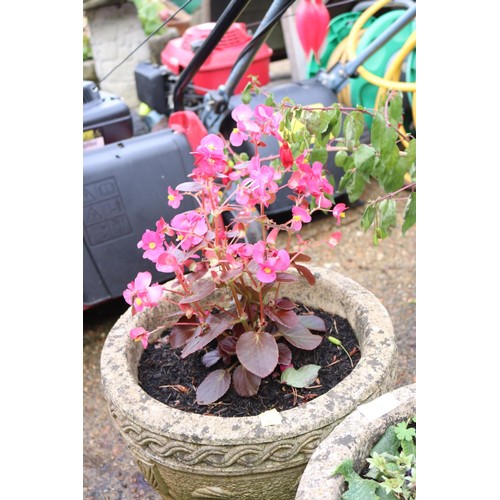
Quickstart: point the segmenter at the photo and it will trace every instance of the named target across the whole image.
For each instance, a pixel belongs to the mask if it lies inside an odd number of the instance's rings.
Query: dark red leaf
[[[298,278],[294,275],[288,273],[280,272],[276,274],[276,282],[297,282]]]
[[[232,355],[236,354],[236,342],[235,338],[231,337],[227,337],[217,343],[220,350],[227,354]]]
[[[323,319],[317,316],[311,315],[301,315],[297,317],[301,325],[309,329],[309,330],[322,331],[322,332],[326,331],[326,327]]]
[[[197,192],[203,189],[203,184],[196,182],[185,182],[180,184],[175,188],[177,191],[188,192]]]
[[[321,336],[312,334],[308,329],[300,324],[292,328],[284,330],[280,330],[286,340],[296,347],[306,350],[312,350],[316,348],[321,342],[324,338]]]
[[[184,298],[178,303],[183,304],[187,304],[199,301],[207,297],[216,289],[216,285],[214,281],[210,279],[200,279],[202,280],[195,281],[192,286],[192,294]]]
[[[186,342],[193,338],[201,332],[201,327],[196,325],[175,325],[172,329],[169,336],[171,348],[176,349],[182,347]]]
[[[264,310],[270,319],[283,325],[289,328],[295,327],[298,323],[298,316],[293,310],[274,309],[270,306],[265,306]]]
[[[221,334],[233,324],[237,322],[237,319],[225,312],[221,312],[215,315],[210,313],[206,321],[207,327],[204,332],[187,343],[181,354],[181,358],[184,358],[196,351],[204,347]]]
[[[242,295],[247,296],[252,300],[256,302],[260,301],[259,300],[259,295],[257,291],[251,287],[247,285],[243,285],[239,282],[235,282],[235,285]]]
[[[297,254],[298,253],[290,253],[290,257],[293,261],[294,262],[307,262],[311,261],[311,257],[305,254],[301,253]]]
[[[292,354],[290,349],[287,345],[282,342],[277,342],[279,354],[278,363],[281,365],[290,365],[292,361]]]
[[[288,299],[282,298],[281,298],[276,301],[276,306],[281,309],[290,310],[295,308],[296,306],[293,302]]]
[[[261,378],[245,369],[241,364],[234,371],[232,380],[235,391],[242,397],[249,397],[257,394],[261,382]]]
[[[212,350],[203,355],[201,360],[204,366],[206,367],[210,367],[214,365],[221,359],[221,355],[219,351],[217,350]]]
[[[207,405],[214,402],[224,395],[230,387],[231,377],[230,373],[224,369],[220,369],[212,372],[204,379],[197,389],[196,394],[196,403],[202,405]]]
[[[266,332],[257,333],[252,331],[241,335],[236,344],[236,353],[239,360],[245,368],[254,374],[263,378],[269,375],[274,369],[278,362],[278,346],[273,336]]]
[[[220,279],[222,282],[226,282],[231,280],[243,274],[244,269],[243,266],[238,267],[238,268],[226,271],[222,271],[220,275]]]
[[[307,267],[303,266],[293,263],[292,265],[296,268],[299,273],[307,280],[310,285],[314,285],[316,281],[315,277],[312,273]]]

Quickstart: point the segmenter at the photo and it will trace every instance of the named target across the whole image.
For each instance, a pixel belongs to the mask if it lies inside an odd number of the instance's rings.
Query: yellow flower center
[[[168,200],[171,201],[172,201],[176,198],[172,195],[170,193],[168,196]]]
[[[177,236],[177,240],[180,241],[184,238],[184,235],[180,234]]]
[[[233,133],[238,133],[239,131],[239,129],[237,128],[233,128]]]
[[[212,144],[209,144],[207,147],[208,149],[213,151],[214,150],[217,148]]]
[[[136,301],[136,305],[139,306],[141,305],[143,301],[139,298],[137,296],[135,303]]]
[[[156,244],[154,242],[150,242],[148,246],[149,246],[149,250],[150,248],[151,250],[155,248],[156,248]]]
[[[272,269],[268,267],[266,267],[265,266],[264,271],[266,274],[270,274],[272,271]]]
[[[301,221],[301,217],[299,215],[295,215],[294,217],[293,215],[293,220],[297,222],[300,222]]]
[[[341,218],[344,218],[345,217],[345,213],[343,211],[340,215]]]

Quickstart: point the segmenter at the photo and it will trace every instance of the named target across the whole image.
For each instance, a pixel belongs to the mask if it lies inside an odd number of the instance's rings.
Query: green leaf
[[[384,137],[386,128],[386,124],[384,116],[379,112],[377,112],[373,120],[371,128],[371,141],[372,145],[376,150],[380,152]]]
[[[348,459],[341,463],[334,472],[334,474],[342,474],[349,485],[348,490],[341,495],[342,500],[378,500],[379,497],[375,494],[375,492],[379,485],[377,482],[370,479],[362,479],[353,469],[352,460]]]
[[[397,211],[396,204],[395,200],[391,199],[386,199],[379,203],[380,225],[380,229],[388,235],[392,228],[396,226],[397,218]]]
[[[281,375],[281,382],[296,388],[304,388],[310,386],[314,381],[317,377],[321,366],[312,364],[302,366],[302,367],[298,369],[291,367],[284,370]]]
[[[397,438],[401,441],[405,440],[408,441],[412,441],[413,437],[417,434],[415,428],[408,428],[406,422],[401,422],[395,426],[395,431]]]
[[[343,167],[348,156],[348,153],[345,151],[337,151],[334,159],[336,166],[341,167]]]
[[[416,448],[415,444],[412,439],[412,441],[403,440],[405,441],[401,441],[401,445],[403,453],[407,456],[411,456],[412,455],[414,460],[416,457]]]
[[[394,158],[395,156],[395,149],[397,149],[397,158],[399,158],[399,149],[396,143],[399,137],[397,131],[393,128],[387,127],[384,132],[380,149],[380,157],[383,162],[387,163],[390,161],[395,162]]]
[[[404,211],[403,215],[402,234],[405,235],[408,229],[410,229],[416,222],[416,192],[412,192],[409,197],[406,205]]]
[[[315,147],[314,148],[310,155],[309,161],[311,164],[317,161],[323,164],[323,165],[327,162],[328,158],[328,153],[325,148],[321,148]]]
[[[399,190],[404,184],[404,177],[407,170],[407,163],[405,158],[399,156],[399,150],[397,146],[394,146],[392,155],[386,159],[384,166],[384,172],[379,179],[380,184],[387,194]]]
[[[328,119],[328,123],[326,128],[322,132],[328,137],[332,136],[335,137],[337,136],[341,128],[342,123],[341,122],[341,113],[339,109],[335,107],[335,109],[324,112]]]
[[[269,93],[265,101],[265,105],[270,106],[275,106],[276,103],[275,102],[273,93]]]
[[[329,133],[334,137],[338,137],[340,132],[342,128],[342,115],[339,109],[337,107],[335,110],[335,115],[331,122],[329,129]]]
[[[376,210],[374,205],[368,205],[365,210],[362,217],[361,222],[361,228],[365,231],[370,227],[374,220]]]
[[[402,92],[398,92],[391,100],[389,104],[388,113],[389,119],[394,126],[396,126],[403,122],[403,118],[402,114],[403,110],[402,102],[403,103]]]
[[[378,494],[379,500],[399,500],[399,499],[394,493],[390,492],[386,492],[384,488],[381,486],[379,486],[376,491],[377,496]]]
[[[351,113],[345,118],[344,123],[344,132],[346,143],[348,150],[352,150],[356,145],[359,141],[364,129],[364,119],[362,113],[356,111]]]
[[[251,102],[252,96],[250,92],[244,91],[241,96],[241,99],[244,104],[248,104]]]
[[[406,150],[407,155],[406,160],[407,158],[407,169],[412,181],[415,182],[416,180],[416,139],[412,139],[409,144]]]
[[[398,453],[400,444],[399,440],[396,435],[394,426],[390,425],[386,430],[384,434],[374,446],[371,451],[371,455],[375,454],[373,453],[381,454],[385,452],[391,455],[395,455]]]
[[[360,171],[370,174],[375,160],[375,156],[376,152],[374,148],[365,144],[361,144],[353,153],[353,159],[355,167]]]
[[[252,98],[251,91],[252,87],[252,83],[250,82],[248,82],[245,87],[241,96],[241,99],[244,104],[249,104]]]
[[[360,198],[364,191],[366,185],[366,181],[362,173],[361,173],[356,170],[346,183],[346,190],[350,201],[354,202]]]

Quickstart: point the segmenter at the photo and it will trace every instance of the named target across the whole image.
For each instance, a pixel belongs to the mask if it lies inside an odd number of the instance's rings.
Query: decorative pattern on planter
[[[201,466],[212,467],[218,470],[228,468],[244,469],[251,466],[257,470],[266,470],[270,467],[276,468],[281,463],[287,466],[305,464],[319,444],[331,431],[338,422],[307,434],[275,442],[256,444],[244,444],[237,446],[222,446],[198,445],[193,443],[183,442],[148,431],[120,414],[113,408],[111,414],[128,445],[134,447],[134,455],[144,462],[150,462],[151,456],[157,462],[167,466],[174,466],[179,463],[189,466]]]

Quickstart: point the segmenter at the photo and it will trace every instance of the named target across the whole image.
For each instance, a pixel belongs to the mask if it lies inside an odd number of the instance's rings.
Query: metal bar
[[[265,16],[261,21],[251,40],[239,55],[227,79],[225,84],[221,90],[225,93],[227,99],[232,96],[236,87],[251,64],[258,51],[266,40],[272,29],[280,20],[285,11],[293,4],[295,0],[274,0],[266,12]]]
[[[175,85],[173,93],[174,110],[179,111],[184,109],[183,98],[185,88],[214,49],[232,24],[246,7],[251,0],[233,0],[226,8],[210,33],[181,74]]]

